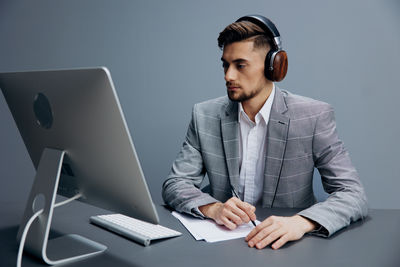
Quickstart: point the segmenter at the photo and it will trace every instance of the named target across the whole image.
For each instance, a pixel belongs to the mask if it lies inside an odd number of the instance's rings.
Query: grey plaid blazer
[[[262,207],[304,208],[299,214],[313,220],[321,225],[320,233],[329,236],[338,230],[367,215],[368,208],[365,192],[349,156],[337,134],[333,108],[329,104],[293,94],[277,87],[269,119],[267,134],[267,152],[265,156],[265,169],[263,189]],[[193,109],[192,117],[184,143],[162,188],[164,202],[178,211],[198,216],[195,211],[197,207],[218,201],[224,202],[232,196],[229,179],[235,189],[239,184],[239,138],[238,105],[226,96],[196,104]],[[319,169],[324,189],[330,195],[326,201],[317,203],[313,193],[312,183],[314,168]],[[204,178],[207,173],[210,183],[210,193],[204,193],[199,188]]]

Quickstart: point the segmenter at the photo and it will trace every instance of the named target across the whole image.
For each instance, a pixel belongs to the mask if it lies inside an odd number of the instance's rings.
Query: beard
[[[256,95],[257,95],[257,92],[254,92],[254,91],[247,94],[242,91],[243,92],[235,92],[227,90],[227,94],[229,99],[234,102],[243,102],[248,100],[252,98]]]
[[[240,86],[240,90],[234,91],[229,91],[227,87],[227,94],[229,99],[234,102],[243,102],[251,99],[261,92],[261,90],[255,90],[246,93]],[[232,86],[232,85],[227,83],[226,86]],[[233,86],[237,86],[235,85],[233,85]]]

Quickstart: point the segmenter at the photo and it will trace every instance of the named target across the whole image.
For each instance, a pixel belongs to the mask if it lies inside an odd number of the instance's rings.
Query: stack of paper
[[[204,240],[208,242],[215,242],[233,239],[245,237],[254,227],[250,221],[248,224],[240,225],[235,230],[230,230],[224,226],[218,225],[214,221],[210,220],[204,220],[190,216],[190,215],[183,214],[173,211],[172,214],[175,217],[183,224],[196,240]],[[256,221],[256,225],[261,222]]]

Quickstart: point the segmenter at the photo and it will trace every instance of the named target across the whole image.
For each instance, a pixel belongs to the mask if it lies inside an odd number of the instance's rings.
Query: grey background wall
[[[400,167],[398,153],[400,149],[398,138],[400,131],[398,110],[400,75],[400,2],[395,0],[287,1],[228,0],[220,1],[132,1],[78,0],[59,1],[45,0],[30,1],[0,0],[0,72],[43,69],[106,66],[110,69],[137,151],[153,197],[157,203],[161,203],[161,186],[182,143],[190,116],[191,108],[194,103],[226,94],[220,61],[221,51],[217,48],[216,39],[220,30],[240,16],[251,13],[259,13],[270,17],[277,25],[289,56],[289,70],[287,78],[278,85],[295,93],[312,97],[331,103],[335,107],[338,130],[364,183],[371,208],[400,208]],[[0,99],[0,213],[7,204],[16,207],[15,214],[3,214],[2,218],[21,215],[35,172],[2,95]],[[317,196],[323,197],[321,186],[317,185]]]

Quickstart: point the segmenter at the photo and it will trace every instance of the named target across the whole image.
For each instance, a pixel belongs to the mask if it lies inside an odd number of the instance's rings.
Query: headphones
[[[272,45],[270,50],[266,56],[264,65],[265,65],[264,73],[266,78],[272,81],[279,81],[283,80],[286,75],[287,71],[288,65],[287,53],[282,49],[280,34],[273,22],[267,18],[263,16],[259,15],[248,15],[240,18],[235,22],[248,21],[253,23],[260,27],[264,30],[266,36],[271,37],[272,41]]]

